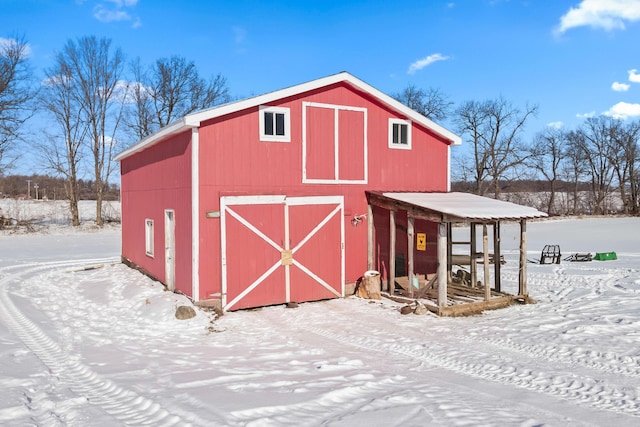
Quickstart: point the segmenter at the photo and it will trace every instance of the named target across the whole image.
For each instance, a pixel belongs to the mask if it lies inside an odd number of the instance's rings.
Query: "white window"
[[[153,257],[154,255],[154,221],[151,219],[145,219],[145,247],[146,255]]]
[[[396,149],[411,149],[411,120],[406,120],[390,118],[389,121],[389,147]]]
[[[260,140],[270,142],[290,142],[291,138],[290,133],[290,109],[283,107],[260,106],[259,110],[260,124]]]

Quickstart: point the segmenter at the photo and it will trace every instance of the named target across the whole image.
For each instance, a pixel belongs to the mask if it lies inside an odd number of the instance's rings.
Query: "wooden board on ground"
[[[414,292],[419,290],[429,285],[436,275],[437,274],[426,274],[428,275],[421,274],[417,274],[413,277],[418,279],[418,288],[414,287]],[[396,277],[395,280],[396,287],[400,287],[402,290],[407,291],[409,290],[409,282],[407,276],[403,276],[399,277]]]

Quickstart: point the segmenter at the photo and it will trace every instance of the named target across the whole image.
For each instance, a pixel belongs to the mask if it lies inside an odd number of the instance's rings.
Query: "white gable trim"
[[[119,161],[147,148],[154,145],[166,136],[181,133],[194,126],[189,126],[185,125],[184,117],[182,119],[161,129],[157,132],[145,138],[123,151],[117,154],[114,158],[114,160]]]
[[[201,122],[272,102],[334,84],[344,82],[374,97],[392,109],[405,116],[413,122],[421,125],[447,140],[453,145],[461,145],[461,137],[446,129],[363,81],[346,72],[336,74],[258,96],[226,104],[191,114],[149,136],[116,156],[115,160],[120,161],[155,144],[168,135],[182,132],[193,127],[199,127]]]

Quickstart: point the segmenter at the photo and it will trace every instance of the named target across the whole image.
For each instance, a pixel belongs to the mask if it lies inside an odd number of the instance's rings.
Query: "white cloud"
[[[138,1],[139,0],[104,0],[106,1],[114,4],[117,8],[128,7],[132,7],[137,5]]]
[[[595,117],[596,115],[595,111],[591,111],[593,112],[584,113],[580,113],[576,114],[576,117],[579,118],[588,118]]]
[[[134,17],[125,9],[136,7],[138,0],[104,0],[103,2],[99,3],[94,7],[93,12],[94,12],[93,16],[101,22],[106,23],[124,21],[133,21],[132,28],[137,28],[142,25],[139,17]]]
[[[640,117],[640,104],[634,103],[619,102],[603,113],[604,115],[612,117],[618,119],[626,119],[630,117]]]
[[[640,0],[582,0],[577,7],[573,7],[564,15],[560,19],[560,23],[556,29],[556,33],[561,34],[570,29],[585,26],[596,28],[600,28],[608,31],[615,30],[622,30],[626,29],[625,22],[634,22],[640,20]]]
[[[448,56],[444,56],[439,53],[435,53],[437,54],[430,55],[422,59],[420,59],[411,64],[408,70],[408,74],[414,74],[416,71],[420,70],[433,63],[440,61],[448,60],[449,58]]]
[[[109,10],[104,8],[103,6],[99,5],[94,11],[94,17],[98,20],[102,22],[107,23],[117,21],[128,21],[132,19],[130,15],[126,11],[118,10]]]
[[[4,38],[0,37],[0,55],[4,54],[5,51],[13,46],[14,46],[14,44],[18,42],[18,40],[11,38]],[[32,52],[30,46],[27,42],[24,47],[24,56],[26,57],[30,57]]]
[[[564,127],[564,123],[561,121],[557,121],[555,122],[551,122],[547,124],[548,127],[556,129],[561,129]]]
[[[611,89],[618,92],[625,92],[629,90],[630,86],[629,84],[617,82],[613,82],[611,86]]]
[[[113,93],[114,99],[125,104],[132,104],[136,102],[136,96],[138,96],[142,99],[148,99],[152,96],[153,90],[152,88],[144,85],[140,82],[135,82],[124,80],[118,80],[114,88]]]
[[[637,70],[635,69],[633,69],[628,71],[629,77],[629,81],[632,82],[636,83],[640,83],[640,74],[637,74]]]
[[[237,26],[235,26],[232,28],[234,36],[234,40],[236,44],[241,44],[245,41],[246,37],[246,31],[243,27]]]

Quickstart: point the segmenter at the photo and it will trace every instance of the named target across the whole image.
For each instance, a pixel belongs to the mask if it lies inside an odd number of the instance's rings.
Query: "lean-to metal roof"
[[[395,204],[399,207],[403,207],[409,210],[419,210],[430,216],[438,216],[444,221],[475,221],[480,222],[485,221],[529,219],[547,217],[547,214],[534,208],[467,193],[451,192],[418,193],[414,192],[387,192],[381,193],[369,192],[369,197],[380,202],[375,204]]]

